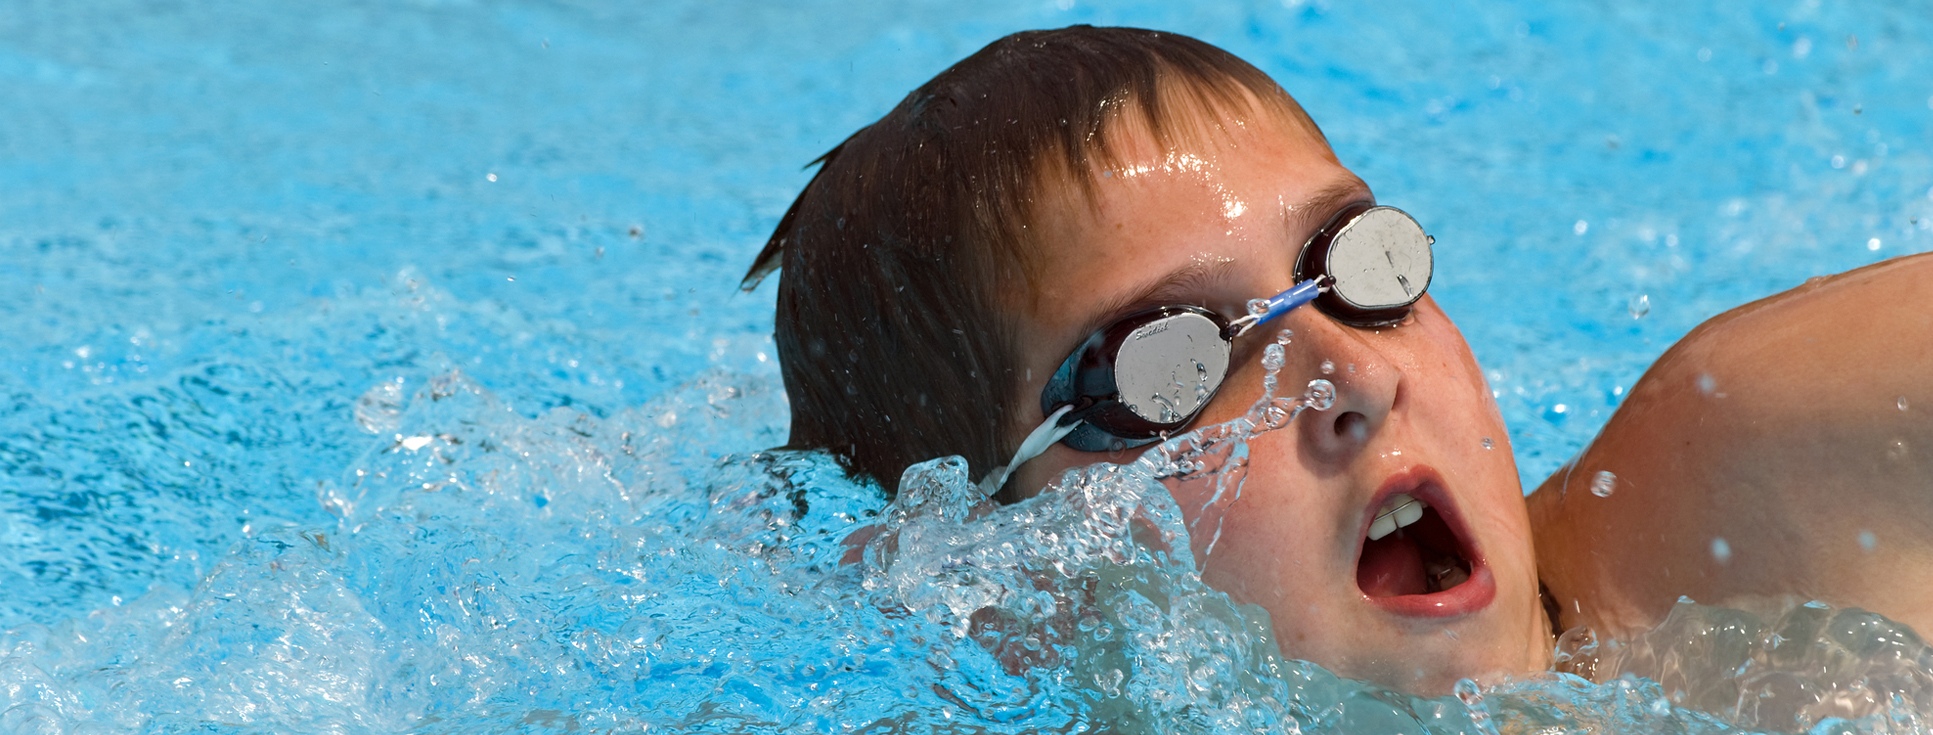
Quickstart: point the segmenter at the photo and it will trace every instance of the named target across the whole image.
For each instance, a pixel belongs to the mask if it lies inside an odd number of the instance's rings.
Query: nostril
[[[1369,424],[1368,418],[1361,413],[1352,411],[1338,416],[1334,424],[1334,431],[1337,436],[1356,442],[1360,442],[1367,439]]]

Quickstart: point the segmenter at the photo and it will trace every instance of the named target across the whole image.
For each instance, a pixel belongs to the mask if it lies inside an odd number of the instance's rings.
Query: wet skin
[[[1260,351],[1281,328],[1295,331],[1280,378],[1289,393],[1320,376],[1337,385],[1336,406],[1253,440],[1246,488],[1241,498],[1203,507],[1213,488],[1205,483],[1173,483],[1205,581],[1237,600],[1267,608],[1283,653],[1318,663],[1343,675],[1423,693],[1445,693],[1457,679],[1545,669],[1550,638],[1538,595],[1530,528],[1505,429],[1486,383],[1458,330],[1427,296],[1402,325],[1364,330],[1337,323],[1313,308],[1301,309],[1236,341],[1228,378],[1195,425],[1228,420],[1244,413],[1261,393]],[[1018,318],[1024,380],[1013,400],[1018,414],[1009,431],[1015,444],[1043,420],[1038,397],[1046,379],[1088,333],[1128,313],[1163,304],[1195,304],[1234,318],[1248,300],[1290,287],[1298,250],[1339,208],[1373,198],[1366,185],[1338,163],[1324,142],[1269,116],[1202,112],[1192,122],[1205,131],[1164,147],[1130,115],[1109,132],[1124,161],[1099,175],[1091,200],[1072,184],[1055,187],[1034,216],[1040,249],[1039,292],[1016,296],[1006,305]],[[1459,538],[1474,569],[1469,581],[1439,594],[1371,598],[1357,581],[1365,529],[1385,498],[1400,490],[1429,499]],[[1103,461],[1130,462],[1137,452],[1083,453],[1058,444],[1020,469],[1014,481],[1027,490],[1045,487],[1067,469]]]
[[[1891,260],[1807,284],[1715,317],[1685,337],[1648,371],[1573,470],[1557,472],[1531,498],[1540,565],[1566,626],[1584,624],[1612,637],[1629,637],[1657,624],[1681,594],[1710,605],[1755,608],[1813,600],[1876,611],[1926,633],[1933,632],[1933,432],[1933,316],[1933,255]],[[1591,480],[1602,470],[1619,478],[1609,498],[1591,494]],[[1713,554],[1714,540],[1724,538],[1727,555]]]

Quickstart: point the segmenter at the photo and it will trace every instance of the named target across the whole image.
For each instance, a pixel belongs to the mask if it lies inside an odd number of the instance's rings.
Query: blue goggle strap
[[[1231,322],[1223,335],[1231,341],[1255,327],[1272,320],[1312,301],[1328,288],[1326,275],[1304,281],[1272,297],[1254,300],[1249,303],[1249,314]]]

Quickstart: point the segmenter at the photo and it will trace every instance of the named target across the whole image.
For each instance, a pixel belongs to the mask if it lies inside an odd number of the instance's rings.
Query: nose
[[[1404,379],[1400,368],[1378,348],[1377,342],[1388,337],[1376,331],[1348,327],[1319,316],[1296,330],[1302,349],[1298,350],[1310,363],[1311,372],[1319,372],[1325,359],[1334,366],[1324,377],[1336,385],[1336,403],[1327,411],[1305,413],[1299,432],[1305,456],[1315,463],[1337,466],[1350,462],[1386,424],[1401,397]]]

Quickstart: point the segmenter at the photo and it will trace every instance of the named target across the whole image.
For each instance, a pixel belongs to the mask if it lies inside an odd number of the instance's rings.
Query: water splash
[[[1925,732],[1933,711],[1933,650],[1908,628],[1874,613],[1854,608],[1835,608],[1818,602],[1742,604],[1748,609],[1711,608],[1686,599],[1676,604],[1660,625],[1628,642],[1600,642],[1586,627],[1569,630],[1559,640],[1557,670],[1621,686],[1653,690],[1653,707],[1668,710],[1694,709],[1717,714],[1736,727],[1789,732]]]
[[[1531,676],[1459,696],[1418,699],[1350,680],[1280,655],[1265,611],[1236,603],[1201,582],[1183,515],[1159,471],[1211,472],[1213,437],[1176,438],[1144,461],[1073,469],[1040,497],[1006,507],[985,502],[957,457],[909,467],[896,502],[884,503],[877,487],[848,480],[828,456],[806,452],[730,453],[731,445],[782,439],[783,398],[774,379],[712,372],[638,407],[600,418],[563,408],[525,417],[462,372],[409,381],[393,431],[376,437],[317,493],[336,519],[324,525],[266,523],[219,557],[196,585],[166,585],[83,618],[18,627],[0,636],[0,726],[13,732],[145,732],[225,728],[241,731],[472,731],[606,729],[693,732],[903,730],[1190,732],[1531,732],[1559,722],[1577,732],[1735,732],[1722,718],[1697,712],[1711,697],[1672,703],[1655,682],[1616,676],[1637,664],[1603,665],[1614,680],[1593,684],[1568,673]],[[1742,692],[1794,681],[1832,697],[1874,691],[1933,670],[1905,652],[1903,633],[1865,615],[1836,627],[1838,679],[1733,679]],[[1267,397],[1219,437],[1261,433],[1334,400],[1333,387],[1317,381],[1296,398]],[[1905,732],[1919,726],[1924,700],[1886,695],[1841,732]],[[1662,661],[1674,645],[1661,633],[1652,649]],[[412,448],[395,436],[432,438]]]
[[[1261,360],[1263,393],[1244,415],[1223,423],[1200,428],[1170,439],[1144,453],[1135,463],[1155,479],[1197,480],[1212,479],[1214,488],[1194,511],[1196,523],[1209,516],[1207,509],[1222,503],[1230,505],[1240,500],[1246,482],[1250,443],[1256,436],[1285,427],[1306,409],[1327,410],[1335,401],[1335,386],[1326,379],[1310,380],[1302,396],[1277,396],[1279,374],[1286,361],[1286,348],[1293,338],[1293,331],[1282,329],[1274,342],[1266,346]],[[1221,515],[1216,515],[1217,521],[1203,550],[1204,558],[1212,553],[1221,538]],[[1200,534],[1200,529],[1191,527],[1190,534]]]

